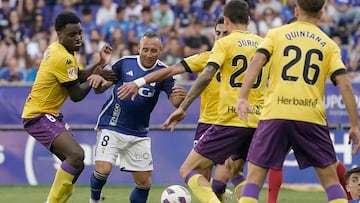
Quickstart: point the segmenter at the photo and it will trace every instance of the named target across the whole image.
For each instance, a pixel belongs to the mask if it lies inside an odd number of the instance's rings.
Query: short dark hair
[[[322,9],[325,3],[325,0],[296,0],[298,7],[305,12],[310,16],[314,16],[314,17],[318,15],[318,14]]]
[[[224,18],[225,17],[221,16],[216,20],[215,24],[215,28],[218,24],[224,24]]]
[[[344,177],[347,184],[349,181],[350,176],[355,173],[357,174],[359,173],[360,175],[360,167],[354,167],[356,168],[352,168],[352,169],[347,171],[344,175]]]
[[[142,38],[146,38],[144,37],[151,38],[156,38],[161,39],[160,35],[153,31],[148,31],[144,33]]]
[[[232,23],[246,24],[248,23],[249,13],[249,7],[247,2],[243,0],[232,0],[225,4],[223,14],[228,18],[229,18]]]
[[[78,16],[72,12],[62,12],[56,17],[55,24],[55,29],[56,31],[60,31],[68,24],[76,24],[81,22]]]

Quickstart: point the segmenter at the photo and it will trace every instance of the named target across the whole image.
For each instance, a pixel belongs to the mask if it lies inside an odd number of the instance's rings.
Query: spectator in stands
[[[11,10],[9,14],[9,22],[8,27],[9,25],[9,30],[14,38],[16,42],[23,41],[28,41],[29,39],[29,35],[28,37],[26,29],[24,25],[25,24],[21,24],[17,10]]]
[[[6,65],[6,61],[13,57],[15,55],[16,47],[16,41],[13,35],[8,27],[6,27],[2,29],[2,33],[0,43],[0,67],[2,67]]]
[[[347,192],[349,192],[350,193],[353,200],[358,200],[353,202],[358,202],[359,198],[360,200],[360,167],[355,167],[345,173],[345,177]],[[353,201],[348,201],[351,202]]]
[[[10,11],[12,10],[12,6],[11,8],[9,0],[1,0],[2,3],[0,9],[0,28],[3,27],[4,27],[8,26],[9,22],[8,20]]]
[[[214,28],[216,20],[218,19],[222,12],[222,4],[220,0],[204,0],[203,3],[201,12],[199,14],[199,20],[204,23],[203,24],[202,34],[203,34],[208,37],[208,38],[211,42],[211,45],[214,41],[215,37],[214,32]]]
[[[190,0],[180,0],[182,1],[178,1],[178,2],[174,9],[175,15],[176,16],[175,21],[175,28],[181,37],[182,36],[184,31],[190,26],[190,24],[198,18],[200,11],[200,9],[199,8],[192,5]]]
[[[135,0],[125,0],[125,4],[127,5],[125,11],[125,20],[127,20],[131,22],[133,24],[137,22],[141,22],[141,11],[143,7],[141,4],[140,4]]]
[[[32,60],[28,53],[27,53],[26,49],[26,45],[24,41],[21,41],[16,44],[16,46],[15,57],[17,61],[18,65],[20,69],[24,69],[24,71],[28,67],[32,66]]]
[[[267,7],[263,12],[263,16],[258,22],[259,31],[259,35],[262,37],[264,37],[270,29],[281,26],[282,24],[282,20],[279,16],[271,7]]]
[[[285,5],[282,7],[281,11],[282,21],[283,19],[283,24],[287,23],[287,22],[296,15],[294,13],[296,5],[296,1],[294,0],[287,0]]]
[[[54,24],[56,16],[62,12],[68,11],[66,12],[72,12],[78,15],[78,12],[75,7],[75,0],[58,0],[59,3],[54,6],[53,9],[51,16],[52,16],[51,20],[51,24]]]
[[[326,3],[325,3],[323,15],[321,17],[318,21],[317,24],[320,28],[322,30],[329,36],[332,36],[336,31],[342,38],[343,34],[338,30],[335,29],[334,16],[336,12],[336,10],[333,5],[328,2]],[[344,41],[343,38],[342,41]]]
[[[186,57],[199,53],[210,50],[212,46],[209,39],[204,35],[200,33],[203,27],[203,26],[201,22],[197,20],[195,20],[188,28],[186,31],[186,35],[187,34],[184,38],[184,57]]]
[[[26,72],[25,82],[29,83],[33,83],[35,81],[36,75],[40,65],[42,58],[41,56],[36,56],[36,57],[32,59],[32,65],[25,70]]]
[[[115,3],[111,0],[102,0],[101,6],[98,10],[96,14],[96,23],[100,28],[106,24],[108,22],[115,19],[116,15],[116,12],[117,4]]]
[[[148,31],[152,31],[156,33],[158,32],[157,26],[155,24],[152,20],[152,16],[151,9],[150,7],[143,7],[141,11],[141,17],[142,21],[140,22],[135,23],[130,30],[128,36],[128,43],[132,50],[138,50],[137,47],[138,43],[139,45],[140,40],[144,34]]]
[[[127,7],[119,5],[116,9],[116,18],[113,20],[111,20],[104,25],[101,30],[101,36],[103,40],[108,42],[115,46],[114,41],[112,38],[112,34],[115,30],[115,29],[119,28],[122,33],[122,41],[127,41],[127,37],[130,30],[131,25],[130,21],[125,19],[125,8]]]
[[[336,34],[333,34],[331,38],[332,38],[335,43],[339,46],[341,53],[341,57],[342,61],[347,69],[348,67],[349,69],[350,63],[350,59],[348,50],[343,44],[341,36],[339,34],[335,33]]]
[[[335,21],[337,24],[338,25],[342,24],[346,24],[354,28],[353,25],[357,25],[360,21],[360,7],[353,6],[353,1],[351,0],[332,0],[334,1],[334,5],[336,10]]]
[[[107,44],[106,42],[101,39],[101,35],[99,30],[97,29],[92,29],[90,33],[90,37],[84,41],[85,43],[86,65],[87,64],[89,64],[91,58],[93,53],[96,52],[100,52],[101,48]]]
[[[256,21],[260,20],[263,16],[263,14],[266,8],[270,7],[276,14],[279,14],[281,12],[282,8],[282,6],[280,2],[276,0],[262,0],[257,2],[255,9],[255,13],[254,17]]]
[[[157,27],[158,27],[159,33],[162,38],[167,35],[174,25],[175,21],[175,16],[174,12],[170,7],[167,0],[159,0],[159,8],[154,11],[153,16],[154,22]]]
[[[33,23],[32,21],[30,28],[28,30],[28,34],[29,38],[33,38],[34,36],[35,35],[41,33],[44,37],[48,37],[49,33],[49,31],[46,27],[44,22],[44,18],[42,14],[41,13],[37,13],[35,16],[35,19]]]
[[[31,29],[35,21],[36,23],[36,16],[37,14],[41,14],[40,12],[42,11],[38,10],[37,9],[35,3],[33,0],[19,0],[17,8],[18,14],[20,18],[20,22],[28,28],[26,29]]]
[[[3,83],[7,83],[12,82],[10,83],[16,82],[20,82],[24,81],[25,76],[24,71],[19,68],[18,63],[15,57],[13,57],[7,60],[5,68],[2,69],[0,73],[0,82]]]
[[[350,59],[350,66],[348,70],[349,74],[350,72],[350,77],[351,77],[353,82],[354,81],[360,82],[360,41],[358,41],[354,49],[352,49]]]
[[[109,42],[112,46],[114,50],[115,49],[119,46],[127,46],[127,42],[123,39],[126,37],[123,36],[123,32],[121,28],[119,27],[115,28],[114,29],[111,36],[111,41]]]
[[[81,14],[82,12],[81,19],[81,23],[83,30],[84,39],[89,39],[91,30],[95,29],[99,29],[99,28],[96,23],[96,22],[93,21],[93,16],[91,8],[88,6],[84,6],[82,9]]]

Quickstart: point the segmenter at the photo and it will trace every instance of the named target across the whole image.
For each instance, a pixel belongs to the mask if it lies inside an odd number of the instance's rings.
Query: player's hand
[[[186,115],[186,111],[180,107],[174,111],[167,119],[162,125],[162,128],[165,129],[169,126],[171,125],[171,131],[174,131],[175,127],[176,127],[177,123],[184,119],[184,118]]]
[[[107,44],[103,46],[100,52],[100,62],[98,63],[105,65],[105,64],[109,64],[111,60],[112,51],[112,47],[109,45]]]
[[[114,71],[112,70],[107,70],[105,69],[106,65],[105,67],[100,66],[96,68],[93,73],[102,76],[105,80],[110,81],[114,83],[117,81],[117,77]]]
[[[87,79],[89,81],[89,85],[93,88],[98,88],[100,86],[104,86],[107,82],[104,78],[99,75],[95,74],[90,75]]]
[[[180,99],[182,100],[186,97],[187,93],[186,89],[184,87],[180,86],[175,86],[171,89],[173,90],[172,92],[174,95],[175,96]]]
[[[356,155],[358,152],[360,148],[360,135],[359,128],[357,127],[352,127],[351,129],[350,127],[349,135],[349,139],[348,144],[354,143],[353,144],[353,146],[352,155]]]
[[[134,101],[139,89],[135,82],[127,82],[129,83],[124,83],[122,86],[118,87],[117,92],[118,98],[122,100],[131,95],[131,100]]]
[[[236,111],[238,115],[238,116],[246,121],[247,121],[247,114],[252,111],[252,109],[249,103],[246,99],[239,99],[237,103]]]

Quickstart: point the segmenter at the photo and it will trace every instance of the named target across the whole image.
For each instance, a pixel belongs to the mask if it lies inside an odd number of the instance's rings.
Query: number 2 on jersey
[[[248,61],[245,55],[236,55],[232,60],[232,65],[234,68],[238,68],[238,64],[242,61],[242,66],[237,70],[230,76],[230,83],[231,87],[242,87],[242,82],[235,82],[237,77],[244,73],[245,73],[246,70],[248,66]],[[255,83],[253,84],[252,88],[255,89],[259,87],[261,83],[262,74],[262,70],[260,71]]]

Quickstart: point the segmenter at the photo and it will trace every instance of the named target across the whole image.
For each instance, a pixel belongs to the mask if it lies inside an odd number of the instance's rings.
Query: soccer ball
[[[161,203],[191,203],[191,195],[189,191],[184,187],[180,185],[172,185],[168,187],[162,192],[161,199]]]

